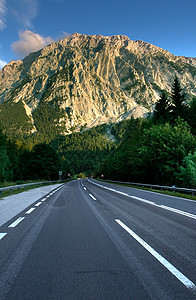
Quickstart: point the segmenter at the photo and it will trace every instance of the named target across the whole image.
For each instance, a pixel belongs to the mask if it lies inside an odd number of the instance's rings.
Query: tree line
[[[37,180],[54,180],[58,179],[58,172],[61,166],[61,160],[59,156],[55,150],[51,146],[44,143],[38,144],[33,147],[32,150],[29,150],[27,145],[23,144],[18,140],[11,140],[8,138],[0,131],[0,182],[11,181],[18,182],[16,181]]]
[[[185,186],[195,188],[196,186],[196,140],[195,136],[196,132],[196,98],[194,96],[189,106],[187,105],[180,84],[179,80],[176,76],[173,81],[171,96],[163,91],[160,98],[156,104],[153,114],[146,119],[133,119],[128,122],[126,133],[122,138],[120,146],[111,153],[102,163],[99,170],[99,174],[103,173],[106,178],[117,180],[123,180],[135,182]]]
[[[72,176],[76,174],[83,173],[87,176],[93,175],[98,177],[104,174],[104,177],[109,179],[158,184],[183,186],[192,188],[196,187],[196,97],[193,97],[191,103],[187,104],[180,85],[179,79],[175,76],[171,94],[167,93],[163,91],[155,106],[153,113],[146,118],[141,118],[125,120],[116,124],[106,124],[64,136],[56,136],[52,141],[43,139],[39,140],[35,136],[24,139],[15,139],[4,134],[0,130],[0,182],[9,181],[39,180],[58,179],[58,171],[62,170],[65,178],[69,172]],[[111,140],[108,136],[108,131],[115,139]]]

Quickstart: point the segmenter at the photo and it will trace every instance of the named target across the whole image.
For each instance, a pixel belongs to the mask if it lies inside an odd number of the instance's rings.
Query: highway
[[[0,300],[74,300],[103,299],[109,300],[168,299],[189,300],[196,299],[196,202],[192,200],[181,199],[152,192],[91,180],[83,179],[69,182],[55,189],[19,213],[0,227]]]

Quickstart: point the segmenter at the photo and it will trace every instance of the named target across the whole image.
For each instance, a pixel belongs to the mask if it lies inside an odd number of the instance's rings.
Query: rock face
[[[117,36],[105,37],[98,35],[91,36],[75,33],[69,37],[54,43],[37,52],[30,54],[21,61],[12,61],[0,71],[0,114],[5,122],[5,110],[13,127],[28,134],[41,130],[45,125],[50,124],[61,134],[66,134],[74,130],[79,130],[81,126],[91,127],[106,122],[115,122],[119,120],[134,117],[143,116],[152,109],[159,97],[162,90],[171,91],[171,87],[175,73],[179,78],[186,95],[196,95],[196,58],[177,57],[162,49],[142,41],[133,41],[125,36]],[[13,117],[16,106],[20,113],[20,121],[18,115]],[[22,128],[22,119],[25,115],[26,129]]]

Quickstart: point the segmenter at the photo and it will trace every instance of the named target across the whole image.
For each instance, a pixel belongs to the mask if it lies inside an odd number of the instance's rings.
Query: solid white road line
[[[91,194],[88,195],[94,200],[98,200]]]
[[[138,242],[152,255],[166,268],[179,280],[188,288],[191,289],[196,290],[196,285],[184,275],[170,263],[162,256],[157,252],[149,245],[121,221],[118,219],[114,220],[125,230]]]
[[[26,218],[24,217],[20,217],[10,225],[8,227],[14,228],[15,227],[22,221]]]
[[[0,240],[5,236],[8,234],[6,233],[0,233]]]
[[[42,202],[39,202],[35,204],[36,207],[42,204]]]
[[[127,195],[130,197],[137,200],[144,202],[149,204],[156,205],[154,202],[141,198],[134,196]],[[159,205],[158,204],[158,206],[159,206]]]
[[[191,218],[196,219],[196,215],[191,214],[177,209],[162,205],[160,205],[161,208],[172,211],[172,212],[176,212],[177,213]]]
[[[141,198],[124,193],[111,188],[109,188],[105,186],[89,181],[89,182],[93,184],[101,187],[108,190],[119,193],[120,194],[127,196],[130,198],[136,199],[136,200],[147,203],[154,206],[164,209],[180,214],[190,218],[196,219],[196,215],[173,208],[167,206],[156,204],[155,202],[151,201]]]
[[[29,214],[35,210],[35,208],[31,208],[24,214]]]

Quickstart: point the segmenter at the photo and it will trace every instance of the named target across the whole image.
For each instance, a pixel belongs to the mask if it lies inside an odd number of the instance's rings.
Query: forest
[[[67,178],[68,174],[75,178],[80,172],[87,176],[91,176],[100,177],[102,173],[105,179],[108,179],[164,185],[173,185],[185,187],[196,188],[196,98],[194,95],[191,101],[188,105],[181,89],[179,78],[175,77],[173,82],[171,95],[163,91],[152,113],[145,118],[141,118],[125,120],[115,124],[105,124],[68,135],[63,136],[51,134],[52,139],[48,139],[46,132],[38,137],[14,137],[4,133],[3,128],[0,131],[0,182],[18,182],[28,180],[47,180],[58,179],[58,171],[63,170],[63,178]]]

